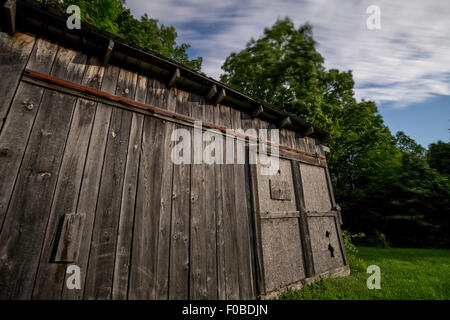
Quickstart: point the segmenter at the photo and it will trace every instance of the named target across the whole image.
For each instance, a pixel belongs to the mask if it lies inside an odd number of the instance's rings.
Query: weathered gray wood
[[[26,147],[27,143],[41,100],[44,89],[29,85],[25,83],[21,83],[19,87],[4,127],[0,135],[0,176],[2,177],[0,180],[0,230],[3,223],[10,199]],[[32,105],[34,108],[25,108]]]
[[[190,221],[190,177],[191,165],[187,164],[174,165],[173,180],[172,203],[172,216],[171,239],[170,262],[169,287],[169,299],[187,299],[189,296],[189,235],[190,231],[189,227]],[[190,115],[190,107],[187,101],[187,93],[178,90],[177,103],[177,112]],[[183,127],[177,125],[175,128],[179,129]]]
[[[336,208],[337,204],[336,203],[334,194],[333,189],[332,183],[330,175],[328,168],[325,168],[326,180],[330,197],[331,203],[332,208]]]
[[[251,251],[250,229],[249,212],[250,202],[249,204],[245,189],[246,187],[246,164],[238,164],[237,160],[238,158],[237,152],[245,152],[245,146],[243,143],[236,141],[236,149],[234,170],[235,176],[235,193],[236,197],[235,201],[236,209],[236,232],[238,255],[240,299],[250,299],[255,297],[253,275],[253,263]],[[231,116],[231,128],[236,129],[242,129],[242,124],[239,111],[230,108]],[[245,153],[243,158],[245,159]]]
[[[258,246],[256,242],[256,235],[257,228],[254,223],[253,200],[254,202],[252,191],[252,183],[250,173],[250,150],[252,145],[250,141],[245,149],[245,164],[244,168],[245,172],[245,191],[247,202],[247,215],[249,235],[249,250],[251,265],[251,274],[252,292],[251,290],[252,299],[256,299],[259,294],[258,286],[257,263],[256,253]],[[241,114],[241,124],[243,130],[247,130],[253,128],[253,124],[252,119],[248,114]],[[259,210],[259,208],[255,208],[255,210]]]
[[[265,219],[261,221],[262,247],[264,264],[266,293],[285,287],[290,284],[298,282],[305,278],[300,235],[299,222],[297,218],[289,218],[285,219]]]
[[[169,279],[170,257],[171,236],[172,202],[173,176],[174,165],[171,159],[171,152],[175,143],[171,141],[171,134],[175,128],[175,124],[171,122],[165,122],[163,146],[164,144],[164,150],[160,155],[163,160],[161,187],[161,205],[159,213],[157,212],[154,214],[159,214],[158,239],[158,250],[156,260],[156,291],[155,295],[156,299],[169,299]],[[167,95],[167,100],[164,104],[169,111],[176,111],[176,90],[164,90]]]
[[[39,262],[39,254],[42,248],[54,192],[63,155],[76,98],[55,92],[45,91],[44,96],[35,121],[10,203],[2,232],[0,236],[0,249],[1,255],[0,270],[0,283],[2,287],[7,289],[0,292],[2,298],[30,299],[32,293],[33,285]],[[65,78],[76,83],[80,83],[85,69],[86,56],[60,47],[51,75],[56,77]],[[70,74],[65,74],[62,70],[71,70]]]
[[[2,9],[1,7],[3,14],[3,23],[6,27],[6,31],[10,33],[10,34],[14,34],[16,30],[16,16],[17,0],[6,0],[6,2],[3,7]]]
[[[239,258],[239,251],[237,237],[236,204],[235,183],[235,172],[234,164],[224,164],[222,167],[222,180],[221,187],[223,207],[222,217],[224,241],[225,282],[225,291],[227,299],[239,299],[240,295],[239,280],[239,263],[235,263]],[[219,113],[220,117],[218,121],[219,125],[224,127],[231,128],[231,118],[230,107],[219,105]],[[225,147],[225,140],[223,144]]]
[[[285,212],[267,212],[261,213],[261,215],[260,219],[275,219],[294,218],[300,218],[301,213],[299,212],[301,211],[287,211]]]
[[[35,38],[31,36],[19,33],[13,36],[0,32],[0,74],[2,75],[0,78],[0,95],[2,98],[0,102],[0,119],[3,120],[6,116],[20,79],[22,73],[34,46]],[[47,66],[49,72],[51,64]],[[1,131],[2,126],[0,126]]]
[[[97,201],[105,152],[109,131],[112,109],[112,107],[98,103],[96,112],[90,141],[87,155],[77,207],[77,212],[82,212],[86,214],[85,228],[84,228],[81,246],[77,264],[80,268],[81,274],[81,290],[69,290],[64,284],[61,298],[67,300],[74,300],[83,298],[88,261]],[[104,75],[102,85],[102,90],[114,95],[119,72],[119,68],[109,65],[106,69],[102,68]],[[67,275],[63,282],[67,282]]]
[[[311,243],[314,265],[314,269],[317,274],[319,274],[335,268],[341,267],[345,265],[343,258],[343,253],[340,249],[339,233],[335,221],[335,217],[310,217],[308,220],[308,226],[311,239]]]
[[[72,262],[76,261],[79,252],[79,248],[84,227],[85,215],[83,214],[65,214],[63,217],[63,222],[61,230],[59,237],[55,256],[53,260],[55,262]]]
[[[221,103],[226,96],[226,94],[225,89],[221,88],[217,96],[216,101],[215,100],[216,105]]]
[[[65,151],[60,170],[53,200],[50,216],[43,248],[41,255],[40,264],[34,288],[33,295],[33,299],[57,299],[61,297],[62,284],[65,278],[66,270],[64,265],[52,263],[53,259],[54,249],[56,245],[58,231],[61,219],[64,215],[72,212],[76,212],[77,203],[85,164],[87,151],[90,139],[97,104],[89,100],[82,99],[78,99],[74,113],[66,144]],[[103,75],[103,70],[100,66],[100,62],[95,59],[91,59],[84,76],[82,84],[95,88],[100,88]]]
[[[291,164],[289,160],[282,159],[278,159],[278,171],[271,175],[263,174],[262,168],[264,168],[262,164],[263,159],[260,159],[258,166],[258,191],[261,213],[272,212],[297,211],[296,203],[293,195],[294,193],[294,186],[292,174]],[[273,199],[271,196],[271,180],[272,184],[278,181],[277,183],[285,185],[283,187],[285,196],[283,200]]]
[[[290,117],[287,117],[281,121],[278,126],[280,129],[285,128],[291,125],[292,123],[292,119],[291,121]]]
[[[258,175],[258,168],[256,164],[249,164],[250,172],[249,176],[251,192],[252,200],[253,221],[254,235],[254,240],[256,263],[256,274],[257,282],[258,296],[264,295],[266,294],[266,290],[264,274],[263,252],[262,247],[261,229],[260,212],[260,206],[258,190],[259,190],[257,177]]]
[[[2,178],[0,181],[0,231],[4,219],[9,201],[27,142],[44,90],[43,88],[37,88],[24,84],[19,84],[19,80],[23,70],[27,62],[35,42],[35,38],[24,34],[17,34],[12,37],[4,33],[0,33],[0,74],[5,75],[0,78],[0,95],[2,98],[0,102],[0,175]],[[57,46],[53,46],[53,50],[47,51],[47,63],[45,71],[49,72],[53,61],[57,51]],[[8,112],[11,104],[9,115]]]
[[[332,208],[331,200],[327,182],[325,168],[313,166],[305,164],[300,164],[300,168],[303,188],[303,192],[305,205],[305,209],[309,211],[324,212],[329,212]]]
[[[304,196],[304,192],[299,162],[291,161],[292,168],[292,172],[294,180],[294,188],[297,207],[300,212],[300,219],[299,223],[300,227],[300,233],[303,252],[305,265],[305,272],[307,277],[311,277],[315,275],[314,261],[311,244],[311,238],[309,232],[308,221],[307,214],[305,210]]]
[[[114,48],[114,44],[115,44],[113,40],[110,40],[107,49],[106,47],[105,55],[103,61],[103,66],[109,65],[108,64],[110,59]]]
[[[251,118],[255,118],[262,114],[264,112],[264,108],[263,105],[259,105],[259,107],[251,114]]]
[[[190,294],[189,298],[194,300],[205,299],[207,294],[207,261],[206,250],[207,240],[206,216],[213,213],[206,211],[206,204],[207,198],[210,194],[205,188],[205,176],[206,164],[195,164],[194,160],[198,156],[200,159],[203,144],[202,140],[196,139],[196,129],[194,129],[194,136],[192,148],[193,164],[191,167],[191,179],[190,210],[191,214],[190,231]],[[192,117],[202,120],[204,118],[205,106],[201,104],[200,99],[197,95],[191,94],[189,101],[192,109]],[[193,145],[198,141],[199,146]],[[195,153],[201,153],[196,157]]]
[[[118,237],[117,242],[115,264],[112,299],[127,299],[131,259],[131,250],[133,235],[133,227],[134,221],[138,178],[141,149],[143,125],[144,116],[137,113],[133,113],[128,150],[123,188]],[[135,100],[139,102],[145,103],[147,94],[147,78],[143,76],[139,76],[136,91]]]
[[[270,191],[270,195],[272,200],[291,200],[291,194],[289,184],[285,181],[275,180],[271,179],[270,181],[269,179]]]
[[[132,115],[131,112],[114,108],[112,112],[108,138],[97,205],[89,259],[84,297],[86,299],[111,299],[112,295],[112,287],[118,228],[121,205],[121,200],[130,132]],[[134,97],[137,79],[137,74],[122,69],[120,73],[117,85],[116,94],[126,97]]]
[[[180,80],[181,79],[180,74],[180,69],[178,68],[176,68],[171,77],[171,78],[168,83],[168,88],[174,87]]]
[[[209,90],[207,94],[205,99],[206,99],[207,102],[210,102],[215,95],[216,95],[217,91],[217,87],[214,83]]]
[[[145,117],[143,127],[143,133],[137,192],[134,230],[133,249],[130,278],[130,290],[129,288],[130,299],[155,299],[156,285],[156,273],[158,249],[159,218],[159,214],[161,207],[161,184],[163,176],[162,173],[164,164],[161,155],[164,149],[163,140],[164,142],[165,124],[160,120],[149,117]]]
[[[340,253],[341,251],[343,261],[345,265],[349,265],[348,258],[347,259],[345,244],[343,239],[341,227],[341,223],[338,221],[338,217],[335,217],[334,219],[335,225],[337,232],[339,245]],[[339,211],[339,215],[340,217],[340,213]]]
[[[205,165],[205,172],[204,193],[206,194],[205,203],[205,236],[204,240],[206,244],[206,299],[218,299],[217,280],[218,282],[217,271],[217,224],[216,199],[216,195],[215,191],[216,187],[215,165],[211,164],[209,165]],[[204,109],[204,120],[208,122],[214,122],[214,109],[205,104]],[[203,146],[206,146],[206,141]]]
[[[217,282],[218,299],[226,299],[226,281],[225,258],[225,239],[223,218],[224,204],[223,200],[224,196],[222,188],[223,180],[223,165],[219,164],[214,164],[215,176],[215,199],[217,234]],[[221,115],[219,106],[214,106],[213,109],[214,123],[219,123]],[[224,145],[225,143],[223,136],[218,135],[213,138],[222,139]],[[222,159],[224,158],[222,154]]]

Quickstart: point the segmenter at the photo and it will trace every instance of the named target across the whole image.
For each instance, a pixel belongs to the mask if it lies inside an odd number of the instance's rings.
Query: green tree
[[[421,157],[425,156],[426,150],[419,144],[418,144],[411,138],[401,131],[400,131],[396,133],[396,140],[398,148],[404,152],[410,153],[415,155]]]
[[[173,60],[183,65],[196,71],[201,71],[202,57],[190,60],[187,52],[190,46],[184,43],[179,45],[176,43],[177,33],[173,26],[169,26],[159,25],[158,20],[150,19],[146,13],[138,20],[132,16],[130,10],[125,8],[125,0],[38,0],[38,1],[58,8],[64,12],[68,6],[73,5],[79,6],[82,12],[81,16],[82,20],[96,27],[119,37],[133,44],[153,51],[165,57]]]
[[[430,145],[427,154],[427,159],[430,166],[431,167],[436,170],[442,174],[446,175],[450,175],[450,142],[439,141]]]

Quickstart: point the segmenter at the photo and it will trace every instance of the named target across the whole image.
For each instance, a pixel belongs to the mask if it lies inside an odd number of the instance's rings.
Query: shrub
[[[342,234],[345,247],[350,268],[354,271],[365,272],[367,266],[365,261],[357,256],[358,250],[353,242],[357,239],[362,239],[367,236],[361,232],[356,234],[352,234],[346,230],[342,230]]]

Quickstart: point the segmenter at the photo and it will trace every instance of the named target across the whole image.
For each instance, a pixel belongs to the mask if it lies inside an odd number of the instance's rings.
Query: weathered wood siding
[[[282,158],[279,173],[271,177],[258,175],[256,168],[245,164],[173,164],[171,158],[173,129],[184,128],[193,133],[193,127],[122,108],[21,81],[22,72],[27,69],[57,78],[231,129],[272,128],[271,124],[224,105],[207,103],[204,97],[166,85],[149,74],[140,74],[112,65],[102,66],[100,60],[43,39],[21,34],[12,37],[1,32],[0,37],[0,131],[0,299],[252,299],[314,275],[346,264],[337,220],[333,212],[335,206],[326,165],[316,166]],[[309,138],[298,138],[294,132],[281,129],[280,140],[283,145],[312,153],[324,154],[319,142]],[[81,269],[81,289],[67,289],[67,267],[73,263]],[[329,244],[334,248],[334,257],[330,258]]]

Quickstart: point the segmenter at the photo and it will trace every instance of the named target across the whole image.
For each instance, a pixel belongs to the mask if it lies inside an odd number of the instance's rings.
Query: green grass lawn
[[[343,278],[323,279],[318,282],[308,285],[299,291],[287,291],[282,295],[281,299],[309,300],[314,299],[324,300],[337,299],[423,299],[431,300],[435,299],[450,300],[450,250],[422,249],[386,248],[358,247],[358,253],[359,263],[355,263],[353,258],[350,263],[352,270],[351,275]],[[371,275],[366,273],[367,265],[378,265],[381,270],[381,290],[369,290],[366,285],[366,280]]]

